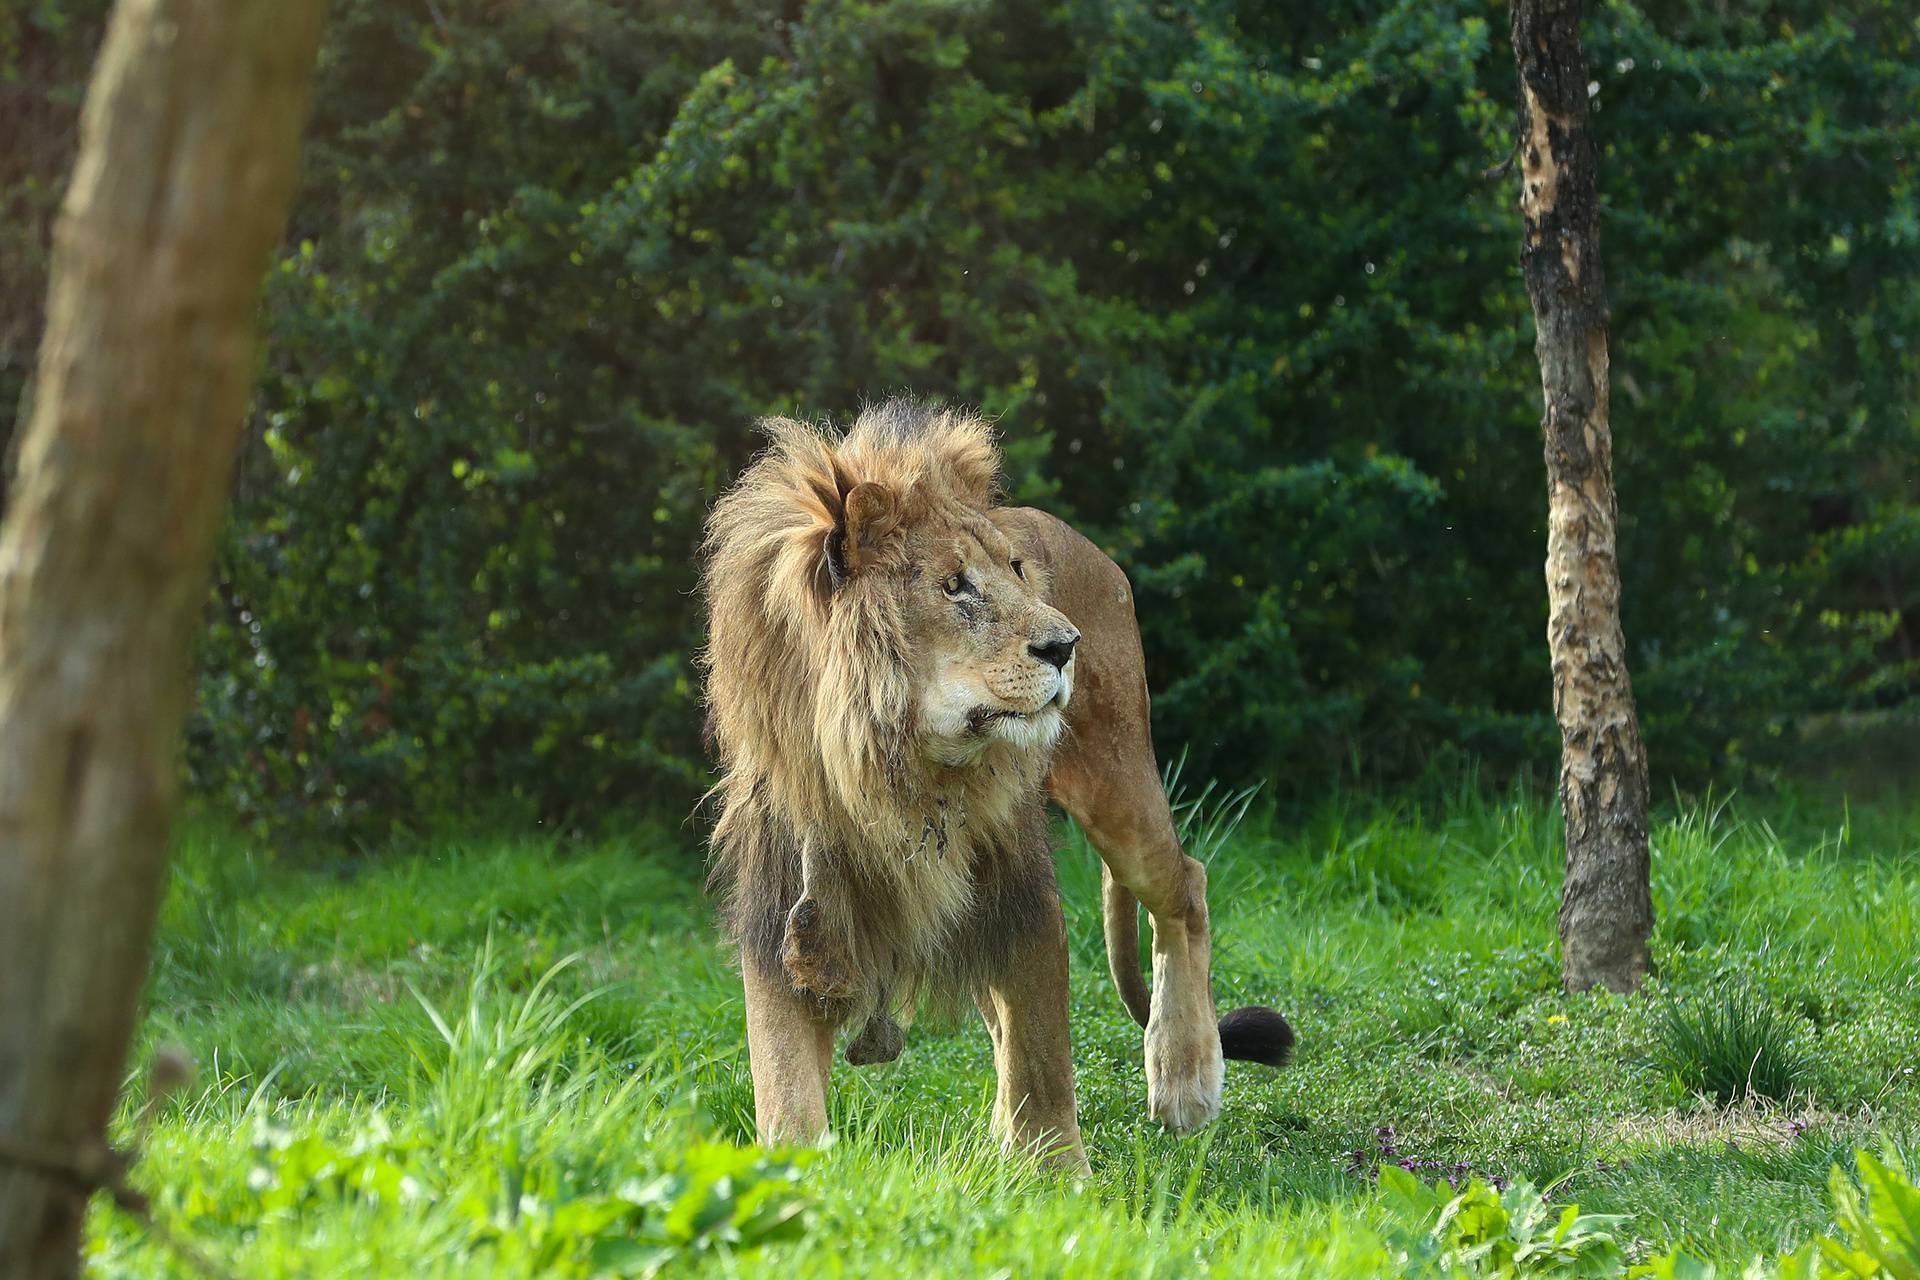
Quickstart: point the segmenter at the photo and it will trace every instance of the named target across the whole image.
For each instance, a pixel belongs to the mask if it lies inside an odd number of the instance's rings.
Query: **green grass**
[[[731,1154],[752,1132],[739,991],[699,900],[699,856],[684,832],[647,830],[605,845],[447,839],[329,864],[306,862],[203,822],[185,832],[159,933],[142,1051],[177,1042],[201,1071],[148,1125],[136,1178],[170,1229],[243,1277],[590,1275],[584,1250],[597,1241],[603,1267],[779,1276],[1380,1274],[1388,1269],[1372,1167],[1386,1125],[1395,1156],[1551,1188],[1553,1202],[1626,1217],[1612,1232],[1632,1261],[1678,1246],[1733,1270],[1834,1228],[1826,1175],[1860,1146],[1920,1151],[1920,811],[1702,803],[1668,814],[1655,829],[1658,976],[1643,999],[1559,994],[1554,926],[1558,876],[1554,812],[1527,797],[1462,795],[1422,808],[1347,797],[1286,821],[1260,811],[1229,833],[1239,796],[1194,806],[1195,821],[1226,815],[1208,835],[1219,1003],[1268,1003],[1289,1014],[1301,1043],[1288,1070],[1230,1065],[1223,1118],[1201,1137],[1176,1140],[1145,1120],[1140,1038],[1103,976],[1095,855],[1064,828],[1059,863],[1074,950],[1074,1060],[1092,1180],[1077,1187],[998,1154],[983,1136],[993,1080],[987,1041],[978,1026],[915,1027],[897,1064],[836,1072],[832,1144],[793,1166]],[[1735,992],[1773,1017],[1772,1041],[1805,1061],[1791,1098],[1718,1111],[1658,1064],[1669,1010]],[[194,1274],[130,1220],[101,1207],[90,1220],[92,1273],[127,1278]],[[678,1205],[681,1245],[640,1247],[620,1223],[667,1222]]]
[[[1779,1102],[1788,1101],[1808,1088],[1811,1056],[1795,1043],[1795,1029],[1790,1016],[1782,1016],[1773,1003],[1731,985],[1717,997],[1671,1005],[1661,1023],[1654,1061],[1674,1079],[1727,1108],[1753,1097]]]

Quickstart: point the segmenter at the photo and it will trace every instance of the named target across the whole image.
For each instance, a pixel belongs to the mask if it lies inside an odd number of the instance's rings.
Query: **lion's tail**
[[[1150,1013],[1150,993],[1141,971],[1138,946],[1138,902],[1132,892],[1119,882],[1102,863],[1102,900],[1104,933],[1110,974],[1123,1003],[1136,1022],[1143,1028],[1147,1025]]]
[[[1110,973],[1124,1005],[1140,1027],[1147,1027],[1151,1010],[1151,995],[1140,968],[1138,944],[1138,900],[1102,866],[1102,897],[1104,932]],[[1230,1011],[1218,1021],[1224,1058],[1251,1061],[1277,1067],[1290,1061],[1295,1037],[1290,1026],[1279,1012],[1260,1006],[1247,1006]]]

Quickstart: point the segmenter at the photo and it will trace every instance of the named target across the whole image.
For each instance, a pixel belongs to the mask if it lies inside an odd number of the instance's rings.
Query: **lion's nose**
[[[1080,636],[1077,631],[1067,631],[1050,636],[1043,642],[1030,644],[1030,651],[1034,657],[1058,669],[1063,669],[1073,657],[1075,647]]]

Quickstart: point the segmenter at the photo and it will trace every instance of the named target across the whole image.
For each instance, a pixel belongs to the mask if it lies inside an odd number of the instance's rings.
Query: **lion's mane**
[[[801,895],[802,849],[843,890],[824,905],[851,946],[868,1008],[923,992],[957,996],[973,991],[1053,904],[1041,787],[1045,755],[995,746],[979,766],[958,771],[929,763],[915,747],[919,670],[907,636],[901,596],[915,577],[902,538],[887,539],[860,573],[842,580],[836,570],[836,540],[844,537],[847,494],[863,482],[883,485],[896,496],[898,527],[985,513],[995,499],[1000,459],[987,423],[967,414],[896,401],[865,410],[847,433],[782,418],[761,423],[770,444],[712,509],[702,571],[709,626],[704,660],[709,717],[719,770],[711,878],[724,924],[748,962],[776,975],[787,912]]]

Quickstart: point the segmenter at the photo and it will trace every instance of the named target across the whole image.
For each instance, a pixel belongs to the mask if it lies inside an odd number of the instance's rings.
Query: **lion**
[[[711,510],[702,557],[709,635],[703,655],[710,735],[719,774],[710,879],[723,929],[740,955],[757,1131],[762,1142],[815,1140],[825,1132],[833,1043],[841,1028],[860,1028],[847,1053],[855,1064],[889,1059],[900,1051],[899,1013],[923,1001],[974,1001],[991,1038],[998,1081],[990,1128],[1008,1149],[1036,1151],[1084,1171],[1070,1056],[1067,948],[1044,803],[1049,795],[1080,824],[1103,860],[1103,915],[1110,972],[1125,1005],[1144,1029],[1149,1114],[1171,1130],[1190,1131],[1218,1115],[1226,1057],[1284,1064],[1294,1035],[1281,1015],[1255,1006],[1214,1019],[1205,868],[1181,848],[1151,744],[1144,662],[1129,583],[1117,564],[1064,522],[1036,510],[997,506],[1000,458],[990,426],[973,414],[899,400],[865,409],[847,432],[779,418],[761,423],[770,444]],[[1151,995],[1140,973],[1136,907],[1145,904],[1153,926]]]

